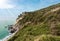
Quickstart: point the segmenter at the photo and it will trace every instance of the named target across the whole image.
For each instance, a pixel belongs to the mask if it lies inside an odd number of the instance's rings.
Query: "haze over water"
[[[8,34],[9,36],[8,27],[5,27],[14,23],[13,21],[0,21],[0,40],[7,36]]]

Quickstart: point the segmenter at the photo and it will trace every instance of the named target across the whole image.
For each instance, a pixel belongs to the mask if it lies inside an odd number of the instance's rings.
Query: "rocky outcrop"
[[[9,24],[8,29],[10,33],[13,33],[18,29],[13,26],[15,25],[10,25]]]

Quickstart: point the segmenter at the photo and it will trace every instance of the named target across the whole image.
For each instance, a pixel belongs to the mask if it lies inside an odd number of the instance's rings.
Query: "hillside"
[[[17,17],[19,18],[17,18],[15,26],[19,28],[20,30],[9,40],[7,41],[60,41],[60,4],[56,4],[56,5],[49,6],[49,7],[38,10],[30,12],[24,12]]]

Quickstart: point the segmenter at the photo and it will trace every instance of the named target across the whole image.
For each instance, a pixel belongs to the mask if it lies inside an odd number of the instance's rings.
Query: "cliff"
[[[17,20],[16,21],[15,27],[18,27],[20,30],[9,40],[7,41],[60,41],[60,4],[55,4],[57,5],[53,5],[42,9],[30,12],[24,12],[18,16]]]

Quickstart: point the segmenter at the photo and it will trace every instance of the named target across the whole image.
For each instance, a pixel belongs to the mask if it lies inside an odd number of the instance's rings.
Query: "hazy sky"
[[[31,11],[40,9],[54,4],[60,3],[60,0],[0,0],[0,21],[7,20],[15,20],[20,13],[26,11]]]

